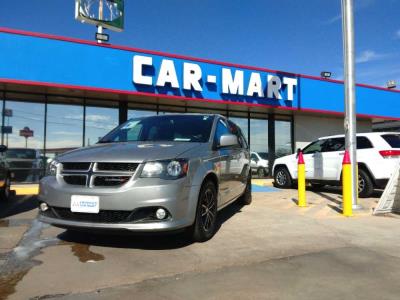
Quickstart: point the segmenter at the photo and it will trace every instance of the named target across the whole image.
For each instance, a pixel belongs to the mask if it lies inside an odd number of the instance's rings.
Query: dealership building
[[[343,133],[344,117],[344,82],[324,78],[178,55],[57,36],[0,28],[0,96],[2,108],[1,142],[11,148],[28,148],[35,149],[47,158],[73,148],[91,145],[113,128],[129,118],[168,113],[217,113],[227,116],[239,125],[247,138],[252,151],[268,153],[270,159],[290,153],[321,136]],[[371,132],[373,123],[389,120],[400,120],[400,90],[388,89],[360,84],[356,86],[357,106],[357,132]]]

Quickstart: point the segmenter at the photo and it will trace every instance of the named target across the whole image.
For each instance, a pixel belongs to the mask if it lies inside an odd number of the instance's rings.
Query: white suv
[[[357,151],[359,186],[359,197],[369,197],[373,192],[374,188],[384,188],[393,171],[400,158],[400,133],[392,132],[376,132],[370,133],[357,134]],[[336,136],[322,137],[306,146],[302,151],[304,155],[307,181],[314,187],[321,187],[325,185],[340,185],[341,177],[342,163],[345,145],[345,139],[344,135],[334,135]],[[297,178],[297,154],[292,154],[275,160],[273,168],[274,180],[275,187],[286,188],[291,187],[293,183]]]
[[[251,152],[251,159],[250,163],[251,167],[253,173],[257,173],[258,177],[261,178],[267,176],[269,171],[268,166],[268,153],[266,152]]]

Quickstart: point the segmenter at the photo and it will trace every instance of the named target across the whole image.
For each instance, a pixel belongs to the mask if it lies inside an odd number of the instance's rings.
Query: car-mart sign
[[[280,100],[292,102],[296,97],[297,78],[245,69],[231,68],[220,65],[213,65],[205,63],[199,63],[188,61],[183,61],[172,59],[141,55],[133,55],[133,76],[132,80],[136,89],[146,91],[150,88],[153,93],[169,93],[177,95],[204,97],[204,94],[208,95],[213,94],[211,98],[228,98],[232,97],[246,101],[251,100]]]

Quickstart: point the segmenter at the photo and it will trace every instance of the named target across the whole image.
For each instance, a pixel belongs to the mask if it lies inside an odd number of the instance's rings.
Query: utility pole
[[[343,42],[344,64],[344,76],[345,82],[344,86],[345,90],[345,120],[344,125],[346,145],[344,146],[350,155],[351,167],[351,189],[353,209],[359,208],[357,201],[358,195],[358,178],[357,163],[356,126],[356,106],[355,83],[355,50],[354,27],[353,4],[353,0],[341,0],[342,6],[342,20]]]

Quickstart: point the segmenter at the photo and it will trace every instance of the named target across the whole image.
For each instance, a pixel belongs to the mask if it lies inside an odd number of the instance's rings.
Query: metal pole
[[[99,20],[102,21],[103,19],[103,0],[99,0]],[[97,32],[98,34],[102,34],[103,32],[103,28],[100,24],[98,27],[97,25]],[[98,43],[102,43],[102,41],[101,40],[97,40]]]
[[[342,19],[343,41],[344,63],[344,76],[345,82],[344,86],[345,90],[345,118],[344,127],[346,139],[346,150],[349,151],[351,163],[351,181],[352,201],[354,209],[358,208],[357,200],[358,196],[358,186],[357,165],[356,148],[357,150],[356,141],[356,107],[355,84],[355,53],[354,30],[353,7],[353,0],[342,0]]]

